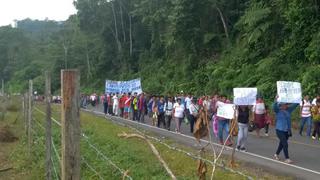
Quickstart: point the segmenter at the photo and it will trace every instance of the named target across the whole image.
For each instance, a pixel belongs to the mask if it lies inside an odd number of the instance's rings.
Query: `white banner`
[[[141,79],[132,79],[134,80],[126,81],[116,81],[106,80],[105,89],[105,93],[135,93],[135,92],[139,94],[142,93]]]
[[[257,92],[257,88],[235,88],[233,89],[234,97],[234,104],[239,105],[255,105],[256,101]]]
[[[301,84],[297,82],[281,81],[277,81],[277,93],[279,97],[278,98],[278,102],[289,103],[300,103],[302,99]]]
[[[228,104],[221,102],[217,102],[218,109],[217,110],[217,116],[220,117],[228,119],[232,119],[234,118],[235,106],[234,104]]]

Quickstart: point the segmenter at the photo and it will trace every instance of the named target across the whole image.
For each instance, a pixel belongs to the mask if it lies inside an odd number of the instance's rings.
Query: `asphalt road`
[[[295,162],[292,164],[287,164],[280,161],[273,160],[273,155],[274,155],[279,141],[276,136],[274,128],[270,126],[269,137],[264,137],[264,133],[261,132],[262,137],[258,137],[253,133],[249,133],[247,148],[247,152],[236,152],[236,158],[240,160],[255,164],[269,170],[298,179],[319,180],[320,178],[320,140],[313,140],[305,136],[300,136],[297,131],[293,131],[293,137],[289,141],[289,158]],[[146,115],[145,124],[138,123],[134,121],[122,119],[122,118],[112,116],[108,116],[108,119],[114,120],[129,125],[141,128],[175,140],[180,143],[191,146],[195,146],[197,144],[190,131],[189,125],[182,123],[182,134],[178,134],[174,132],[152,126],[151,122]],[[100,106],[93,108],[91,106],[87,109],[89,110],[97,115],[103,116],[102,106]],[[171,122],[171,129],[175,130],[175,123]],[[232,153],[228,147],[229,150],[225,151],[226,154]],[[279,158],[284,159],[283,151]],[[218,143],[217,138],[214,138],[213,142]],[[217,148],[222,146],[216,144]]]

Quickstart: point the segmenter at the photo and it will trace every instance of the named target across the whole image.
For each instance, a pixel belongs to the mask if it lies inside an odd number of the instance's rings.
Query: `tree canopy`
[[[60,70],[64,68],[80,68],[82,90],[86,92],[92,91],[103,92],[105,79],[126,80],[141,77],[144,91],[155,93],[174,93],[181,90],[197,94],[218,92],[231,94],[233,87],[257,87],[264,96],[269,97],[275,95],[276,81],[281,80],[301,81],[305,94],[312,94],[319,93],[320,67],[320,0],[303,1],[299,0],[198,0],[77,0],[74,4],[78,11],[65,22],[23,20],[17,22],[17,27],[4,26],[0,28],[0,75],[6,82],[7,89],[11,92],[21,92],[26,88],[28,79],[34,79],[35,87],[41,93],[43,89],[43,73],[46,69],[53,73],[53,90],[58,92],[60,85]]]

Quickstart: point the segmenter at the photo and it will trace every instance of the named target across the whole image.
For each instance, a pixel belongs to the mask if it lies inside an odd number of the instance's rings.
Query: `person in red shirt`
[[[123,98],[124,106],[124,118],[127,119],[129,118],[130,108],[131,104],[131,100],[129,96],[126,94],[125,94]]]
[[[120,113],[120,117],[123,117],[124,115],[124,106],[125,100],[124,100],[126,93],[122,93],[124,94],[120,97],[119,103]]]

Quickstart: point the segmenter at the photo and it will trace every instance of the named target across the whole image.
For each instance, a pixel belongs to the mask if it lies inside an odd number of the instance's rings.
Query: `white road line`
[[[248,155],[266,160],[288,166],[298,169],[302,170],[316,174],[320,175],[320,172],[306,168],[291,164],[286,163],[263,156],[256,154],[248,152],[240,152]],[[146,124],[141,123],[134,121],[108,115],[107,115],[108,117],[120,119],[124,121],[142,126],[148,127],[154,129],[177,135],[178,135],[195,140],[196,140],[194,137],[187,135],[174,132],[170,131],[160,128]],[[96,111],[89,110],[83,109],[83,110],[88,112],[92,112],[96,114],[105,115],[104,113]],[[222,145],[212,142],[215,146],[223,147],[222,146]],[[201,142],[208,143],[209,143],[209,141],[201,139]],[[228,147],[224,147],[228,150],[233,149],[229,147]]]

